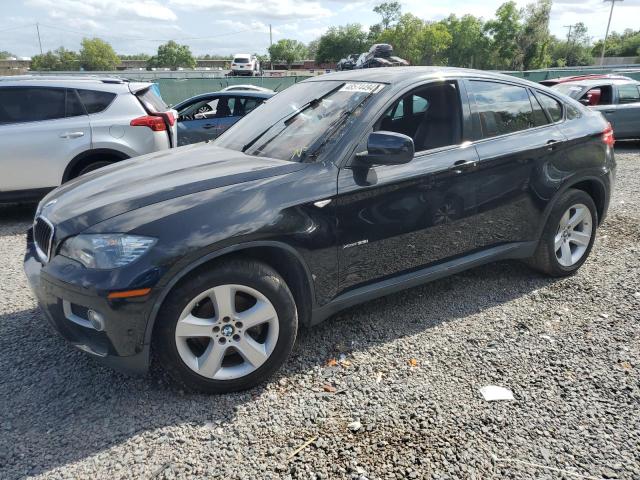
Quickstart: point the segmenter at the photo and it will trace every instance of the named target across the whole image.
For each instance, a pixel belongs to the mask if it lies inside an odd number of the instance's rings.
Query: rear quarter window
[[[88,114],[92,114],[99,113],[107,109],[117,95],[114,93],[101,91],[85,90],[79,89],[77,92]]]
[[[535,94],[542,107],[544,108],[549,115],[553,123],[557,122],[562,120],[563,116],[562,106],[560,102],[549,96],[536,90]]]

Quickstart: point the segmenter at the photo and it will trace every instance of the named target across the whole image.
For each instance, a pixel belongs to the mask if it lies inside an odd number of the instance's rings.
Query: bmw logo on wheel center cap
[[[233,334],[234,330],[232,326],[230,325],[225,325],[222,329],[222,334],[225,336],[230,336]]]

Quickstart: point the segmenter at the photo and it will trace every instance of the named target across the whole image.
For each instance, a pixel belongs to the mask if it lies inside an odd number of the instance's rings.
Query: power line
[[[33,26],[35,24],[29,23],[27,24],[26,24],[10,27],[4,29],[0,29],[0,33],[13,30],[20,29]]]
[[[187,40],[196,40],[217,38],[251,32],[256,33],[267,33],[254,29],[247,29],[231,32],[227,32],[214,35],[206,36],[177,37],[165,38],[153,38],[139,37],[104,34],[92,34],[85,31],[81,31],[72,29],[45,24],[39,24],[44,27],[67,32],[79,34],[85,36],[91,36],[122,39],[138,41],[159,42],[165,42],[171,40],[178,40],[182,41]]]

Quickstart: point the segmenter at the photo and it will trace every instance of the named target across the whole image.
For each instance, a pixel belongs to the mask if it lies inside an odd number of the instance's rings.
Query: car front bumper
[[[45,317],[54,329],[65,339],[79,349],[88,353],[104,364],[123,372],[137,374],[146,373],[149,363],[149,346],[144,343],[149,298],[139,298],[111,300],[87,286],[83,288],[71,284],[60,278],[59,272],[69,270],[64,267],[50,268],[41,264],[36,254],[34,245],[28,238],[27,249],[24,260],[24,270],[31,288]],[[104,320],[102,329],[95,328],[87,318],[90,309],[100,314]]]

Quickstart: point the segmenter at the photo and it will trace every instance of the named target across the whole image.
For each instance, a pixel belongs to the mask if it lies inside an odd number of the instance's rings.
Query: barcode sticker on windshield
[[[339,91],[353,92],[357,92],[374,93],[383,85],[375,83],[367,83],[362,82],[358,83],[346,83]]]

